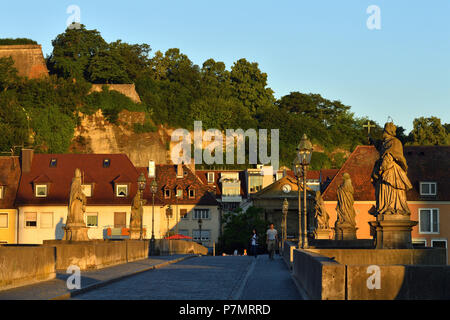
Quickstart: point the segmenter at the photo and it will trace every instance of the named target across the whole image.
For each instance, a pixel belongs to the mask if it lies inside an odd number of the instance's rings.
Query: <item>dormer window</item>
[[[171,190],[167,188],[165,188],[164,191],[164,198],[166,199],[170,199],[171,195]]]
[[[189,188],[189,198],[191,199],[195,198],[195,189],[191,188],[190,190]]]
[[[433,196],[437,195],[437,183],[435,182],[421,182],[420,185],[420,195],[425,196]]]
[[[103,160],[103,168],[109,168],[111,163],[111,160],[107,158]]]
[[[6,190],[5,186],[0,186],[0,200],[4,199],[5,195],[5,188]]]
[[[176,192],[176,196],[178,199],[182,199],[183,197],[183,189],[179,188],[177,188]]]
[[[83,184],[82,186],[82,190],[86,197],[92,197],[92,184]]]
[[[215,179],[215,176],[214,172],[208,172],[207,176],[208,182],[209,184],[214,183]]]
[[[56,168],[57,166],[57,160],[56,158],[52,158],[50,162],[50,168]]]
[[[39,198],[43,198],[47,197],[48,193],[48,186],[45,184],[37,184],[35,187],[35,196]]]
[[[116,196],[119,197],[124,198],[128,196],[128,185],[124,184],[120,184],[116,185]]]

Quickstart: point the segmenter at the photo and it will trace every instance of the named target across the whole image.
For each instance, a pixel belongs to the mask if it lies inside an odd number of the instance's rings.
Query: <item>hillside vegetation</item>
[[[80,29],[68,29],[53,40],[53,53],[46,59],[51,78],[39,80],[29,80],[18,77],[12,59],[0,59],[0,131],[0,151],[10,151],[14,146],[31,145],[40,152],[59,153],[67,152],[75,139],[74,130],[80,122],[80,114],[92,114],[101,109],[108,122],[115,123],[121,110],[145,112],[145,123],[132,125],[136,134],[155,131],[158,124],[170,128],[185,128],[192,131],[195,119],[203,122],[203,128],[232,129],[243,128],[280,129],[280,160],[282,165],[291,166],[296,147],[305,132],[322,152],[313,153],[313,169],[339,167],[356,145],[367,143],[367,130],[362,126],[372,119],[355,116],[351,111],[351,107],[337,100],[329,100],[317,94],[293,92],[277,100],[267,84],[268,75],[259,69],[258,63],[239,58],[228,70],[223,62],[208,59],[199,67],[177,48],[170,49],[165,52],[156,51],[152,56],[150,44],[129,44],[120,40],[108,44],[97,30],[88,30],[84,25]],[[418,118],[414,122],[414,129],[408,136],[400,126],[397,133],[403,142],[414,144],[448,144],[449,124],[441,124],[439,118]],[[143,103],[136,103],[118,92],[105,90],[90,94],[91,83],[102,84],[134,83]],[[373,136],[380,137],[382,128],[373,120],[377,127],[371,130]],[[10,38],[3,42],[10,43]]]

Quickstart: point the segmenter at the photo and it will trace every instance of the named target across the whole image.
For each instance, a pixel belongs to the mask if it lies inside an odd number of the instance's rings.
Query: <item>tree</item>
[[[237,212],[224,214],[223,223],[225,224],[222,236],[219,240],[221,251],[230,253],[237,249],[242,252],[243,250],[248,248],[251,235],[253,229],[256,229],[259,236],[259,243],[260,245],[265,243],[265,236],[266,222],[261,217],[263,211],[261,208],[251,207],[244,213],[241,208]]]
[[[230,75],[234,96],[241,100],[245,107],[247,107],[252,114],[255,114],[259,108],[269,107],[275,102],[275,98],[273,96],[273,90],[267,87],[267,74],[261,72],[258,66],[258,63],[251,63],[244,59],[240,59],[232,66]]]
[[[440,119],[436,117],[430,117],[428,118],[422,117],[415,119],[413,123],[414,128],[411,133],[412,143],[414,145],[448,145],[450,142],[449,136],[444,127],[441,123]]]
[[[103,84],[114,84],[131,83],[131,81],[127,74],[125,66],[125,62],[122,56],[115,50],[106,49],[102,50],[91,59],[89,64],[86,70],[87,74],[87,78],[90,82],[94,83]]]
[[[4,92],[0,92],[0,114],[0,132],[2,133],[0,136],[0,151],[7,152],[11,150],[14,146],[18,146],[26,144],[29,132],[27,118],[25,110],[20,105],[17,100],[16,93],[12,91],[6,91]]]
[[[131,82],[135,82],[138,77],[145,73],[150,71],[150,61],[149,54],[152,48],[147,44],[131,44],[125,43],[120,40],[115,41],[117,42],[112,42],[109,46],[109,50],[114,53],[121,57],[120,61],[124,70],[127,74],[128,78]]]
[[[0,91],[5,91],[14,86],[19,80],[17,69],[14,66],[14,62],[12,58],[11,57],[7,57],[5,58],[0,58]]]
[[[47,64],[50,72],[56,75],[67,79],[88,80],[87,75],[87,70],[92,59],[99,53],[107,49],[108,45],[97,30],[87,30],[85,26],[81,24],[80,28],[67,28],[65,32],[59,35],[52,41],[53,51],[49,58]]]

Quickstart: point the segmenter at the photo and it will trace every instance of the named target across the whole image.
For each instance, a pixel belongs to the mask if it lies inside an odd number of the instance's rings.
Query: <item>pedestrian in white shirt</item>
[[[278,233],[276,229],[274,229],[274,224],[272,223],[271,222],[270,227],[267,231],[267,248],[268,246],[269,256],[270,260],[274,260],[274,253],[276,248],[276,244],[278,239]]]

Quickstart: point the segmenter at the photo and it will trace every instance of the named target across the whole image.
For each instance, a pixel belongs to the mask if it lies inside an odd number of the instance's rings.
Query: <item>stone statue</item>
[[[396,127],[391,121],[385,124],[383,135],[383,139],[380,141],[373,140],[369,134],[369,141],[374,144],[379,153],[379,158],[375,163],[371,176],[375,191],[376,205],[368,212],[376,217],[376,221],[370,221],[371,233],[375,236],[376,246],[377,249],[412,249],[412,241],[411,236],[412,228],[419,223],[410,219],[411,214],[407,203],[406,192],[413,187],[407,176],[407,171],[408,167],[404,156],[402,143],[396,137]]]
[[[385,124],[382,141],[376,141],[369,137],[370,141],[374,144],[380,155],[374,166],[371,178],[375,189],[376,205],[375,212],[371,213],[375,215],[383,214],[406,215],[410,215],[410,211],[407,204],[406,191],[411,189],[412,185],[407,176],[407,171],[408,167],[404,156],[402,143],[396,137],[396,126],[391,122]]]
[[[356,234],[357,229],[356,226],[356,213],[354,207],[354,191],[349,173],[343,173],[343,180],[342,184],[338,187],[337,192],[337,205],[336,209],[337,217],[334,230],[335,230],[335,240],[353,240],[357,239]]]
[[[354,202],[354,196],[353,198],[354,191],[349,173],[343,173],[343,183],[338,187],[337,194],[337,205],[336,209],[337,213],[337,225],[348,225],[354,227],[356,226],[356,222],[355,217],[356,217],[356,213],[353,206]]]
[[[324,200],[323,199],[321,195],[320,191],[316,191],[315,204],[315,213],[316,225],[316,229],[324,230],[328,230],[330,228],[329,225],[329,216],[325,208]]]
[[[69,199],[68,212],[65,229],[65,240],[78,241],[85,241],[89,240],[87,233],[88,229],[86,226],[84,218],[86,207],[87,199],[85,195],[82,190],[82,183],[81,170],[77,168],[75,171],[75,176],[72,180]]]
[[[141,201],[141,195],[139,191],[138,191],[132,201],[130,220],[130,239],[138,239],[140,238],[141,226],[141,206],[142,208]]]

